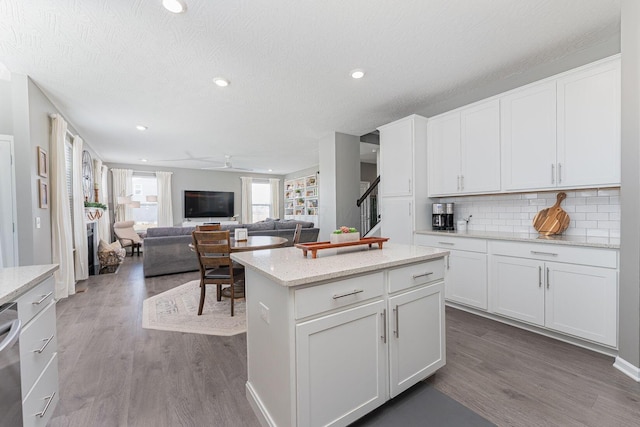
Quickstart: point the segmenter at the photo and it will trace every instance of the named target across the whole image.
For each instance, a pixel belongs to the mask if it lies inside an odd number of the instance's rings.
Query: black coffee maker
[[[432,206],[432,230],[445,230],[445,204],[438,203],[434,203]]]
[[[444,224],[444,229],[448,231],[453,231],[455,230],[454,221],[454,203],[446,203],[445,205]]]

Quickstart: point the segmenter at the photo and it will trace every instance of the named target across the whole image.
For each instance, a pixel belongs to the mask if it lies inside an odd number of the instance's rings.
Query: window
[[[251,188],[252,208],[252,221],[254,222],[261,221],[271,216],[272,207],[271,206],[271,185],[267,182],[259,182],[254,181]]]
[[[157,201],[147,201],[147,196],[157,196],[157,179],[155,175],[150,175],[134,174],[132,178],[132,182],[134,193],[131,198],[134,201],[140,202],[140,208],[132,208],[135,231],[142,231],[148,228],[157,226],[158,213],[157,206]]]

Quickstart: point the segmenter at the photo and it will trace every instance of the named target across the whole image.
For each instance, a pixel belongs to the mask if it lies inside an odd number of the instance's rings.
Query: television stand
[[[186,221],[182,222],[182,226],[187,227],[192,226],[194,227],[200,225],[204,225],[208,223],[218,223],[222,225],[236,225],[240,223],[238,221],[230,220],[224,220],[212,218],[213,219],[208,219],[204,220],[200,219],[196,221],[197,220]]]

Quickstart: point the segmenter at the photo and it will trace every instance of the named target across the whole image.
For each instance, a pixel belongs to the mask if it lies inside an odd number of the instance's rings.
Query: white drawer
[[[540,244],[519,242],[491,241],[490,248],[492,254],[541,260],[602,267],[609,268],[617,268],[617,250],[613,249],[599,248],[581,247],[553,244]]]
[[[21,296],[17,299],[18,307],[18,316],[24,326],[37,314],[43,309],[48,306],[49,302],[54,299],[54,280],[53,276],[50,276],[38,285]]]
[[[378,273],[360,276],[301,289],[294,290],[295,308],[295,318],[299,319],[333,309],[355,304],[379,296],[383,295],[383,290],[384,276],[382,271]]]
[[[389,280],[389,293],[393,293],[402,290],[428,283],[443,280],[444,276],[444,259],[442,258],[421,263],[405,266],[390,270],[388,274]]]
[[[58,360],[56,354],[51,360],[28,395],[23,400],[23,427],[44,427],[49,421],[59,400],[58,385]]]
[[[28,393],[45,367],[57,351],[56,321],[55,310],[55,303],[50,301],[50,304],[33,319],[23,330],[20,337],[21,384],[23,397]]]
[[[440,248],[461,250],[486,253],[487,251],[487,240],[478,238],[460,237],[445,234],[441,235],[432,235],[416,234],[414,241],[416,245],[434,247]]]

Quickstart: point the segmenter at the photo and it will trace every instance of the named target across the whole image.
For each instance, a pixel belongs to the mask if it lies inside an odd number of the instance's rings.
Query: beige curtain
[[[73,157],[73,166],[72,171],[73,177],[72,181],[73,185],[73,215],[74,219],[73,224],[73,233],[75,252],[75,280],[84,280],[88,278],[88,253],[87,232],[85,220],[82,168],[83,141],[79,136],[75,136],[72,141]]]
[[[242,184],[241,193],[241,206],[242,210],[241,217],[241,224],[248,224],[252,223],[252,177],[241,177]]]
[[[271,209],[271,216],[274,218],[280,218],[280,193],[279,195],[280,187],[280,179],[270,178],[269,181],[270,185],[271,201],[270,199]]]
[[[60,265],[59,269],[54,273],[55,283],[55,295],[56,299],[64,298],[75,293],[73,250],[71,215],[69,204],[69,197],[66,184],[65,151],[65,139],[67,124],[61,116],[54,114],[52,118],[50,149],[51,154],[50,181],[51,222],[52,234],[52,262]]]
[[[98,188],[98,197],[100,202],[106,205],[108,204],[107,187],[108,167],[103,165],[101,160],[96,160],[96,169],[100,169],[100,179]],[[102,217],[98,221],[98,235],[100,240],[103,240],[108,243],[111,243],[110,216],[109,210],[107,208],[103,213]]]
[[[157,185],[157,201],[158,223],[159,227],[173,226],[172,199],[172,189],[171,182],[172,172],[166,172],[156,171]]]
[[[115,222],[133,220],[132,208],[127,204],[118,203],[118,198],[126,197],[132,195],[132,182],[133,170],[129,169],[111,169],[113,181],[112,184],[112,193],[115,216]]]

